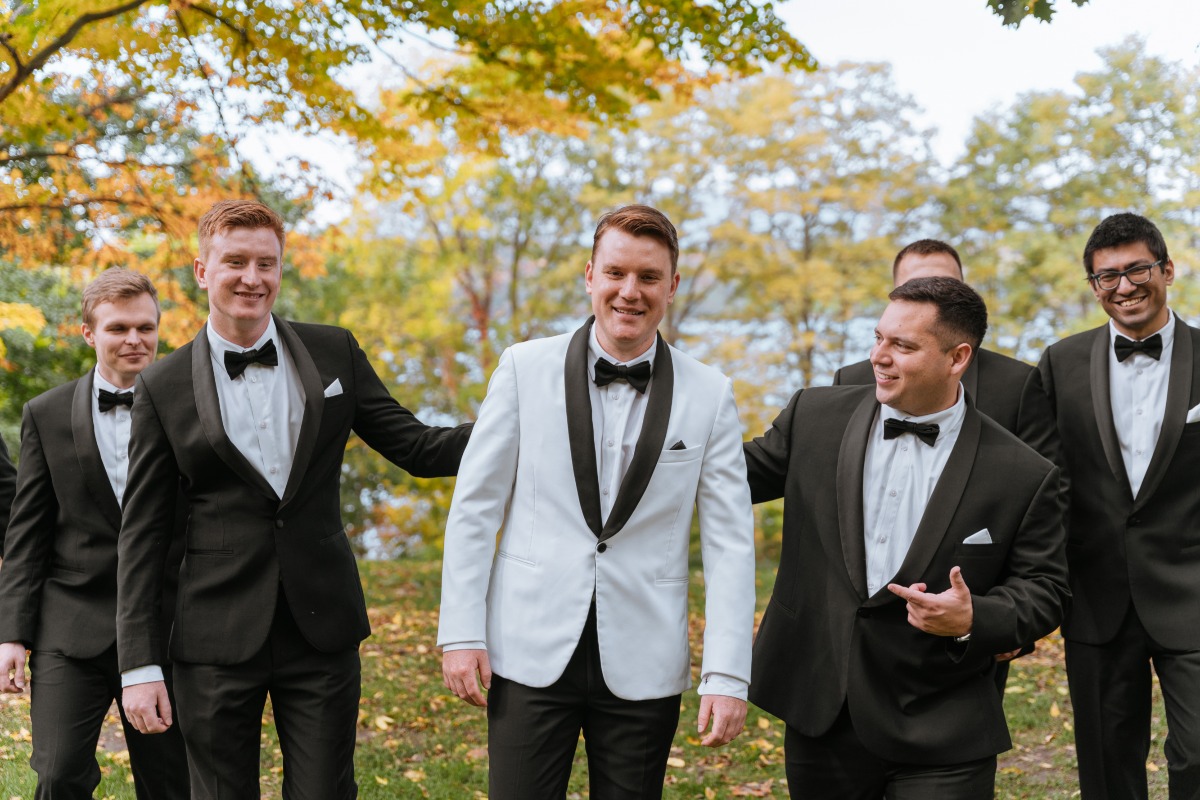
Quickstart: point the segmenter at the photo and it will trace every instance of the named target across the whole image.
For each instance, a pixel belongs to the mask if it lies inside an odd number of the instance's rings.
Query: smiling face
[[[972,350],[968,343],[954,344],[948,351],[937,335],[938,310],[935,304],[895,300],[885,310],[876,328],[876,339],[870,358],[876,379],[876,396],[878,401],[906,415],[916,417],[932,414],[950,407],[957,401],[959,381],[970,360]]]
[[[1101,289],[1094,281],[1089,282],[1094,294],[1120,333],[1133,339],[1143,339],[1161,329],[1168,322],[1167,289],[1174,281],[1173,263],[1168,259],[1163,267],[1150,270],[1150,279],[1145,284],[1135,285],[1124,276],[1117,287],[1111,290]],[[1134,266],[1151,264],[1158,261],[1144,242],[1134,242],[1125,245],[1097,250],[1092,254],[1092,273],[1096,274],[1107,271],[1122,271]]]
[[[273,229],[236,227],[223,230],[211,237],[206,249],[194,263],[194,270],[198,286],[209,294],[210,323],[218,334],[231,342],[247,347],[252,346],[266,329],[281,280],[282,254],[280,243]]]
[[[653,343],[657,329],[673,297],[679,282],[679,274],[672,272],[671,255],[667,245],[650,236],[635,236],[619,229],[609,229],[603,234],[585,271],[587,293],[591,295],[597,339],[607,353],[620,361],[628,361],[644,353]]]
[[[82,323],[82,333],[87,344],[96,351],[98,372],[106,380],[122,390],[132,387],[137,375],[154,360],[157,351],[159,310],[154,298],[147,293],[123,298],[97,304],[91,312],[92,323]]]

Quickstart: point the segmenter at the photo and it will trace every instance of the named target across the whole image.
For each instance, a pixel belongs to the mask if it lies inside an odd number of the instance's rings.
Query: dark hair
[[[937,321],[934,333],[947,351],[963,342],[970,345],[973,352],[977,352],[987,329],[987,311],[985,303],[978,293],[961,280],[938,276],[917,278],[911,280],[894,289],[889,295],[889,300],[933,304],[938,308]]]
[[[592,258],[594,260],[597,247],[603,234],[608,230],[614,228],[636,236],[646,236],[654,238],[664,244],[670,252],[672,276],[676,272],[679,250],[677,230],[667,217],[660,211],[647,205],[631,204],[606,213],[600,217],[593,237]]]
[[[84,288],[81,302],[82,319],[89,327],[95,324],[95,308],[103,303],[131,299],[147,293],[154,302],[157,310],[159,303],[156,288],[147,277],[137,272],[122,268],[110,268],[99,275]]]
[[[285,235],[283,220],[270,208],[259,202],[246,200],[229,200],[216,202],[201,218],[198,225],[199,250],[202,258],[206,255],[208,246],[213,236],[235,228],[268,228],[272,230],[279,241],[281,252],[284,246]]]
[[[1096,251],[1136,243],[1144,243],[1157,261],[1164,261],[1169,258],[1167,246],[1159,229],[1148,218],[1132,213],[1125,212],[1112,215],[1106,218],[1093,230],[1084,248],[1083,263],[1086,272],[1089,277],[1093,274],[1093,259]]]
[[[952,256],[958,267],[961,278],[963,274],[962,263],[958,253],[954,247],[942,241],[933,239],[922,239],[910,243],[899,251],[894,260],[892,269],[893,273],[893,280],[895,280],[901,262],[907,255],[930,255],[942,253]]]

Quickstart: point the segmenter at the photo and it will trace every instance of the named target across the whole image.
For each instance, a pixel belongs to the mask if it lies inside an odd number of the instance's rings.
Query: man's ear
[[[969,344],[964,342],[957,345],[950,350],[952,373],[960,377],[965,371],[969,365],[974,354],[974,350]]]

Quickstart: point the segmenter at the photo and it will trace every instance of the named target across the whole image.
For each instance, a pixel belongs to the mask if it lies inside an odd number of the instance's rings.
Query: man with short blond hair
[[[143,735],[129,722],[122,704],[116,645],[117,543],[123,498],[128,494],[128,457],[135,379],[156,358],[159,312],[156,289],[144,275],[123,269],[109,269],[89,284],[82,294],[82,334],[96,352],[97,366],[83,377],[35,397],[24,408],[18,486],[0,580],[0,690],[20,694],[26,686],[26,649],[34,679],[31,690],[32,766],[38,776],[35,798],[90,800],[101,778],[95,755],[102,722],[114,698],[118,699],[138,800],[173,800],[189,797],[183,741],[176,730],[162,736]],[[169,628],[172,596],[181,553],[174,547],[160,566],[160,592],[168,597],[162,614],[145,621],[161,635]],[[178,542],[179,520],[171,519],[164,538]],[[156,491],[173,497],[178,482],[156,483]]]
[[[283,794],[291,800],[348,800],[356,795],[353,761],[360,689],[359,642],[371,633],[356,561],[341,518],[340,475],[347,440],[352,431],[393,463],[420,477],[454,475],[471,426],[427,427],[390,395],[351,333],[343,328],[288,321],[271,314],[283,277],[284,224],[276,213],[259,202],[238,200],[217,203],[201,218],[194,276],[209,300],[209,320],[197,337],[141,376],[134,411],[129,493],[120,537],[118,639],[126,710],[139,731],[158,732],[179,725],[187,744],[193,797],[205,800],[258,800],[261,723],[265,700],[270,696],[283,759]],[[162,568],[176,499],[159,488],[181,482],[188,525],[176,616],[169,643],[149,623],[159,608]],[[169,654],[175,665],[177,708],[170,701],[158,671]]]

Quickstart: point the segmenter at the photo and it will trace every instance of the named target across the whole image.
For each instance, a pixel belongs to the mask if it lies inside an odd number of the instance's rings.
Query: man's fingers
[[[701,699],[697,722],[697,732],[702,734],[708,727],[711,715],[712,705],[712,700],[710,696],[704,694]]]
[[[149,734],[165,732],[172,723],[172,711],[164,682],[159,681],[134,685],[124,688],[122,695],[122,706],[126,716],[138,731]]]
[[[951,588],[956,591],[969,593],[969,590],[962,576],[960,566],[953,566],[950,572],[950,578]]]

